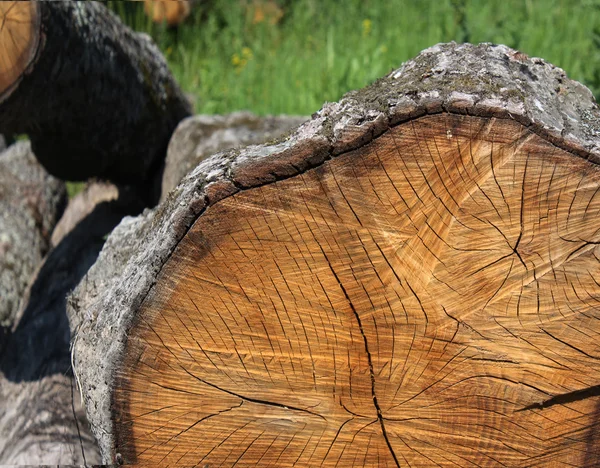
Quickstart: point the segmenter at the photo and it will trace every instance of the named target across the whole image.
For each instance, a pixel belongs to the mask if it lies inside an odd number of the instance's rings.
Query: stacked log
[[[147,36],[134,33],[97,2],[9,2],[0,3],[0,40],[4,58],[0,64],[0,131],[5,135],[29,134],[30,142],[19,142],[0,154],[0,464],[83,464],[99,462],[98,450],[83,411],[71,369],[70,342],[72,336],[66,315],[66,298],[94,262],[108,234],[125,215],[134,215],[158,199],[167,142],[179,121],[190,114],[190,106],[171,75],[161,54]],[[65,184],[54,177],[81,181],[93,176],[120,184],[118,199],[93,196],[76,198],[67,209],[56,231],[52,232],[66,204]]]
[[[69,300],[75,372],[82,387],[87,413],[105,463],[220,465],[323,465],[456,466],[502,464],[508,466],[593,466],[599,463],[598,416],[600,371],[595,364],[598,357],[599,238],[600,112],[588,90],[554,66],[500,45],[437,45],[370,86],[325,107],[285,140],[268,145],[218,153],[197,166],[157,209],[124,221],[112,233],[98,259]]]
[[[38,159],[51,174],[66,180],[85,180],[92,177],[140,187],[150,201],[158,199],[161,171],[168,142],[179,121],[191,114],[191,106],[173,78],[159,50],[147,35],[131,32],[114,14],[97,2],[27,2],[11,1],[0,4],[0,15],[4,25],[1,38],[7,59],[0,64],[0,131],[6,134],[27,134]]]

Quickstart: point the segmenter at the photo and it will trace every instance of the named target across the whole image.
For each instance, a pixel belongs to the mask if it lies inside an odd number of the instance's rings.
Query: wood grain
[[[240,192],[211,206],[196,222],[165,265],[132,326],[113,398],[117,451],[125,462],[218,466],[247,465],[532,466],[592,466],[599,462],[600,373],[598,328],[600,288],[599,167],[550,144],[514,121],[442,114],[422,118],[394,127],[372,142],[295,177]]]
[[[1,46],[0,61],[0,98],[17,84],[23,74],[34,58],[37,51],[39,40],[39,7],[36,2],[22,1],[1,1],[0,6],[0,42]]]

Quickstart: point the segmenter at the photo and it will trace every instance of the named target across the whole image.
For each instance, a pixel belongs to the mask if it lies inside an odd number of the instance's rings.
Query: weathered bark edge
[[[532,131],[563,149],[598,164],[600,159],[600,112],[589,90],[579,83],[569,80],[562,70],[539,59],[531,59],[505,46],[458,44],[451,43],[434,46],[367,88],[347,94],[337,103],[326,105],[286,140],[275,144],[219,153],[199,164],[157,209],[137,218],[128,218],[111,234],[98,260],[70,298],[69,313],[74,336],[73,348],[75,371],[83,391],[88,417],[99,443],[104,463],[115,463],[119,458],[114,436],[111,414],[112,389],[116,384],[116,374],[126,346],[128,331],[138,309],[150,291],[166,261],[179,242],[206,208],[237,192],[297,175],[338,155],[359,148],[394,126],[422,116],[446,112],[516,120]]]

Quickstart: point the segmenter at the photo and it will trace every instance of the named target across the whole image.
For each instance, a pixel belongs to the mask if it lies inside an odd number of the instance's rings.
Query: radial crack
[[[382,432],[382,434],[394,461],[396,466],[400,467],[400,465],[387,434],[380,405],[379,405],[375,390],[375,377],[371,354],[369,349],[367,337],[366,337],[360,317],[344,286],[340,280],[322,246],[320,248],[323,255],[328,264],[329,268],[342,291],[357,321],[360,332],[363,338],[365,350],[369,366],[373,402],[377,412],[377,416]]]
[[[595,397],[600,395],[600,384],[582,389],[554,396],[544,401],[531,404],[523,408],[517,410],[514,412],[519,412],[536,409],[544,409],[556,405],[562,405]]]
[[[305,409],[291,406],[280,403],[248,397],[241,395],[226,389],[222,388],[199,377],[193,374],[183,367],[181,366],[182,370],[183,370],[189,375],[202,383],[225,393],[229,394],[233,396],[252,403],[261,404],[285,409],[295,411],[306,413],[320,418],[326,421],[325,417],[317,413],[315,413]]]

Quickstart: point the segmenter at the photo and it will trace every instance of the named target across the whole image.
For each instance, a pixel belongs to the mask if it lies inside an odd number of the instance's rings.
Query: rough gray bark
[[[426,115],[446,112],[517,120],[534,132],[572,153],[600,163],[600,112],[588,88],[567,78],[564,71],[540,59],[531,59],[508,47],[484,44],[478,46],[452,44],[432,47],[367,88],[347,94],[338,103],[328,104],[286,139],[275,144],[220,153],[202,162],[156,209],[136,218],[127,219],[111,234],[98,260],[74,292],[69,303],[69,317],[74,330],[73,351],[75,371],[82,386],[88,417],[100,445],[103,461],[110,464],[119,458],[114,438],[111,408],[112,384],[126,344],[128,330],[138,308],[151,289],[162,267],[192,224],[209,206],[236,192],[296,175],[371,141],[392,126]]]
[[[91,464],[100,462],[98,448],[89,428],[72,373],[69,350],[71,335],[66,314],[66,298],[95,261],[107,235],[124,216],[139,213],[144,205],[136,195],[125,191],[118,193],[115,187],[107,184],[92,184],[70,202],[52,238],[53,247],[34,277],[18,314],[18,323],[12,332],[3,339],[0,351],[0,464]]]
[[[41,262],[49,247],[50,235],[62,212],[66,203],[66,191],[64,183],[49,175],[37,161],[31,150],[29,142],[19,142],[0,154],[0,328],[11,328],[15,322],[24,292],[35,270]]]
[[[4,465],[82,465],[99,463],[100,459],[96,443],[89,430],[84,410],[72,376],[56,373],[31,382],[15,383],[0,377],[0,463]]]
[[[230,149],[256,144],[262,144],[280,137],[307,120],[309,117],[287,116],[271,116],[261,117],[248,112],[237,112],[227,115],[197,115],[184,120],[179,124],[170,141],[163,175],[161,200],[165,199],[167,195],[184,177],[188,173],[205,159],[215,153]]]
[[[134,33],[103,5],[96,2],[36,2],[41,14],[40,34],[42,38],[35,62],[12,93],[0,97],[0,131],[6,134],[29,134],[35,154],[50,173],[67,180],[81,180],[97,177],[124,184],[141,185],[154,182],[149,180],[160,172],[169,139],[179,121],[190,114],[191,107],[172,76],[159,50],[147,35]]]

